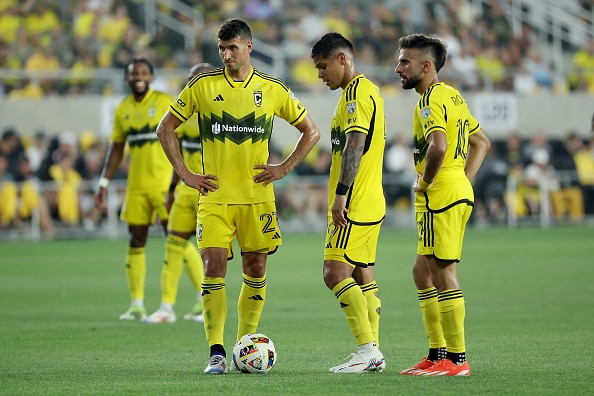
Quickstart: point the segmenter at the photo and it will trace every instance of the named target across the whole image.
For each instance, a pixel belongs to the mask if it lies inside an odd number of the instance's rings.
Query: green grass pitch
[[[435,395],[523,394],[576,395],[589,393],[594,379],[594,246],[594,229],[585,227],[498,229],[468,229],[459,274],[466,301],[466,339],[472,374],[469,378],[428,378],[401,376],[398,371],[417,362],[426,352],[426,344],[410,271],[417,239],[414,231],[383,230],[380,238],[376,271],[382,302],[380,347],[387,360],[387,370],[381,374],[333,375],[326,370],[356,350],[342,311],[321,278],[323,234],[284,234],[284,246],[269,259],[267,300],[259,330],[271,337],[278,349],[278,363],[268,375],[207,376],[201,373],[207,362],[208,350],[202,325],[185,321],[181,317],[192,307],[195,294],[186,275],[182,275],[176,310],[180,319],[174,324],[151,325],[118,321],[117,316],[126,310],[129,302],[123,262],[127,240],[82,240],[47,242],[2,242],[0,246],[0,394],[15,395],[125,394],[264,395]],[[164,238],[152,236],[147,247],[148,268],[145,303],[150,313],[159,306],[159,287]],[[240,263],[237,257],[228,265],[227,288],[229,305],[225,337],[227,350],[230,355],[237,325],[236,300],[240,284]]]

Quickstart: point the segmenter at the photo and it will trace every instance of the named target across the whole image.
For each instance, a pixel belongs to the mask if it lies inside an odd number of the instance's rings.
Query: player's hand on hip
[[[213,183],[213,181],[217,181],[219,179],[215,176],[210,174],[201,175],[203,174],[197,174],[191,173],[186,177],[182,180],[189,186],[198,190],[202,195],[206,195],[210,192],[214,192],[219,188],[217,184]]]
[[[254,182],[258,183],[262,183],[266,185],[276,180],[283,178],[288,172],[282,164],[268,164],[264,165],[255,165],[254,168],[256,170],[263,170],[253,177]]]

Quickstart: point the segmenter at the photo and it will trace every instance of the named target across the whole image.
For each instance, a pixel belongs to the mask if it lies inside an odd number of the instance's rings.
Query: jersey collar
[[[223,68],[224,72],[224,77],[231,87],[236,88],[246,88],[254,76],[255,70],[252,66],[250,70],[244,81],[235,81],[229,76],[227,71],[226,68]]]

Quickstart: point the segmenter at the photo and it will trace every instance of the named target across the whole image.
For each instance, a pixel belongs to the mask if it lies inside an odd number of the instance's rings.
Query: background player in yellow
[[[327,33],[314,43],[311,54],[319,78],[332,90],[341,88],[343,92],[336,107],[331,126],[332,161],[330,169],[328,223],[325,245],[323,275],[326,286],[333,292],[346,316],[350,328],[356,339],[358,349],[347,362],[329,369],[334,373],[358,373],[384,370],[386,365],[384,357],[378,347],[379,324],[381,303],[373,269],[375,264],[377,241],[386,208],[382,184],[383,156],[385,145],[385,127],[384,102],[378,87],[360,72],[354,63],[353,44],[339,33]]]
[[[150,323],[176,322],[176,315],[173,309],[177,298],[178,287],[183,265],[183,254],[190,237],[195,234],[199,194],[196,190],[179,181],[179,176],[173,170],[167,201],[169,212],[164,262],[161,274],[161,303],[159,309],[147,317],[145,322]],[[177,129],[178,138],[184,159],[192,171],[199,172],[201,147],[197,116],[193,116],[190,120]],[[202,322],[203,320],[200,288],[203,276],[203,265],[200,259],[200,266],[187,266],[187,271],[192,273],[190,278],[197,291],[197,301],[191,312],[184,315],[184,319]],[[215,68],[207,63],[200,63],[193,66],[188,75],[188,82],[192,77]]]
[[[417,178],[413,185],[418,233],[417,255],[412,269],[430,353],[416,365],[400,372],[406,375],[430,375],[463,376],[471,375],[467,360],[464,333],[465,303],[457,275],[457,264],[460,260],[465,227],[474,205],[474,196],[471,183],[486,155],[490,142],[469,110],[467,104],[456,89],[440,81],[437,74],[446,61],[446,45],[438,39],[421,34],[413,34],[400,38],[398,63],[395,70],[400,77],[403,89],[415,89],[421,96],[414,110],[413,123],[413,152]]]
[[[223,337],[227,310],[225,282],[229,246],[236,237],[241,249],[243,280],[238,302],[238,338],[244,334],[256,332],[266,297],[266,268],[267,256],[275,251],[283,242],[277,220],[275,198],[272,182],[285,176],[309,153],[319,139],[319,130],[301,103],[283,82],[253,68],[250,59],[253,46],[251,30],[243,20],[229,19],[222,24],[218,33],[218,48],[224,67],[197,76],[189,82],[172,104],[157,129],[157,134],[169,159],[182,180],[188,185],[199,190],[201,194],[197,218],[197,238],[205,269],[202,291],[205,333],[210,349],[209,363],[204,372],[208,374],[224,374],[228,371]],[[202,169],[200,173],[191,172],[184,161],[175,136],[175,129],[194,114],[198,112],[202,147]],[[270,139],[275,115],[282,118],[298,129],[301,134],[293,151],[279,164],[268,164]]]
[[[129,309],[118,318],[122,320],[145,319],[144,294],[146,267],[145,247],[150,226],[158,216],[164,231],[166,231],[168,213],[165,203],[171,177],[172,169],[157,138],[155,130],[161,118],[166,111],[172,99],[170,95],[150,89],[150,85],[154,77],[153,66],[147,59],[140,58],[131,60],[125,67],[125,79],[128,83],[132,93],[123,99],[115,110],[111,142],[99,182],[99,187],[95,197],[95,203],[98,208],[105,210],[107,189],[109,183],[123,159],[126,141],[129,147],[130,165],[124,202],[120,217],[127,223],[130,237],[126,260],[126,274],[131,297],[131,304]],[[184,260],[189,261],[187,265],[200,266],[200,258],[194,244],[188,243],[184,251]]]

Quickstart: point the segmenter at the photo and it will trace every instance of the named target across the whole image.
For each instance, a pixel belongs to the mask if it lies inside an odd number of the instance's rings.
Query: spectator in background
[[[59,81],[56,73],[62,68],[59,58],[54,50],[49,43],[45,43],[37,42],[34,51],[26,61],[24,67],[26,71],[34,73],[44,72],[43,76],[39,78],[39,85],[45,95],[57,94],[59,89]]]
[[[56,186],[56,190],[52,194],[50,205],[55,207],[58,217],[65,226],[78,226],[80,222],[79,189],[82,182],[81,174],[74,169],[76,159],[73,152],[61,152],[58,157],[56,163],[50,166],[49,173]]]
[[[30,162],[30,166],[32,170],[32,172],[36,174],[40,168],[43,160],[47,154],[47,139],[45,131],[39,129],[34,135],[32,142],[26,150],[26,155]]]
[[[476,63],[482,81],[483,87],[497,91],[502,90],[505,86],[505,66],[500,57],[499,50],[494,46],[492,45],[485,48],[479,53],[476,56]]]
[[[521,185],[518,189],[521,193],[527,206],[527,212],[524,214],[533,217],[540,215],[544,205],[544,209],[552,213],[552,211],[547,202],[543,202],[543,198],[548,200],[551,196],[550,193],[558,191],[560,186],[558,176],[553,168],[550,164],[550,154],[546,149],[541,147],[532,151],[531,162],[526,166],[523,177],[523,181]]]
[[[17,209],[17,189],[13,174],[8,171],[8,161],[6,157],[0,153],[0,228],[4,229],[8,228],[12,225],[14,225]]]
[[[543,129],[537,129],[530,135],[530,139],[521,146],[521,154],[522,160],[526,166],[534,161],[533,155],[536,150],[542,149],[546,151],[550,158],[552,154],[552,146],[548,138]]]
[[[0,143],[0,154],[4,157],[7,162],[7,172],[12,175],[15,175],[18,171],[18,162],[19,158],[24,152],[24,148],[21,142],[19,133],[15,129],[11,128],[7,128],[3,133]]]
[[[311,44],[327,31],[323,20],[316,12],[312,3],[306,1],[296,5],[297,9],[298,20],[296,21],[298,29],[303,33],[306,44]]]
[[[40,195],[38,181],[34,173],[29,160],[26,155],[20,155],[19,162],[18,172],[14,179],[19,184],[18,215],[17,222],[31,220],[35,211],[38,213],[39,224],[40,228],[44,235],[51,238],[55,235],[55,229],[49,206],[44,196]]]
[[[571,66],[571,70],[568,77],[570,90],[575,91],[594,92],[594,37],[589,37],[585,48],[580,48],[573,54]]]
[[[340,33],[344,36],[348,38],[352,38],[352,29],[351,25],[347,22],[343,16],[343,5],[337,2],[333,2],[328,6],[328,10],[323,18],[324,25],[327,31],[332,31]]]
[[[558,174],[560,185],[559,192],[553,195],[552,200],[554,216],[558,220],[564,220],[566,215],[572,222],[579,222],[583,220],[584,214],[584,202],[582,188],[579,179],[574,156],[584,148],[583,140],[575,131],[571,131],[566,136],[562,144],[555,145],[552,151],[551,164]]]
[[[57,13],[54,8],[56,3],[52,1],[44,0],[39,0],[24,3],[31,6],[29,10],[24,11],[25,16],[24,20],[27,30],[31,36],[35,36],[44,44],[48,44],[52,41],[54,32],[60,28],[60,21]]]
[[[540,51],[535,47],[531,47],[528,52],[527,56],[523,60],[523,64],[530,75],[534,80],[538,88],[542,90],[550,91],[553,86],[553,77],[551,68],[549,64],[543,60]]]
[[[19,13],[18,6],[9,2],[5,2],[4,7],[0,13],[0,40],[7,42],[9,44],[16,42],[17,32],[21,26],[25,30],[23,23],[23,17]]]
[[[414,164],[412,152],[412,146],[404,135],[400,134],[396,134],[391,142],[388,143],[384,155],[384,170],[389,173],[388,179],[390,182],[385,185],[385,192],[388,205],[392,205],[397,208],[409,208],[411,204],[411,196],[410,187],[415,178],[416,173],[414,169]]]
[[[509,170],[508,164],[498,153],[494,144],[489,149],[482,165],[477,173],[474,182],[476,215],[479,221],[484,220],[491,224],[503,224],[506,218],[506,199],[507,181]]]
[[[574,151],[573,158],[575,163],[579,181],[581,185],[584,198],[584,212],[589,215],[594,215],[594,136],[590,136],[586,141],[586,144],[581,149]]]
[[[21,68],[21,60],[13,53],[11,48],[7,42],[0,39],[0,69],[19,71]],[[15,77],[4,77],[0,78],[0,97],[4,94],[8,93],[19,85],[19,81],[15,72]]]

